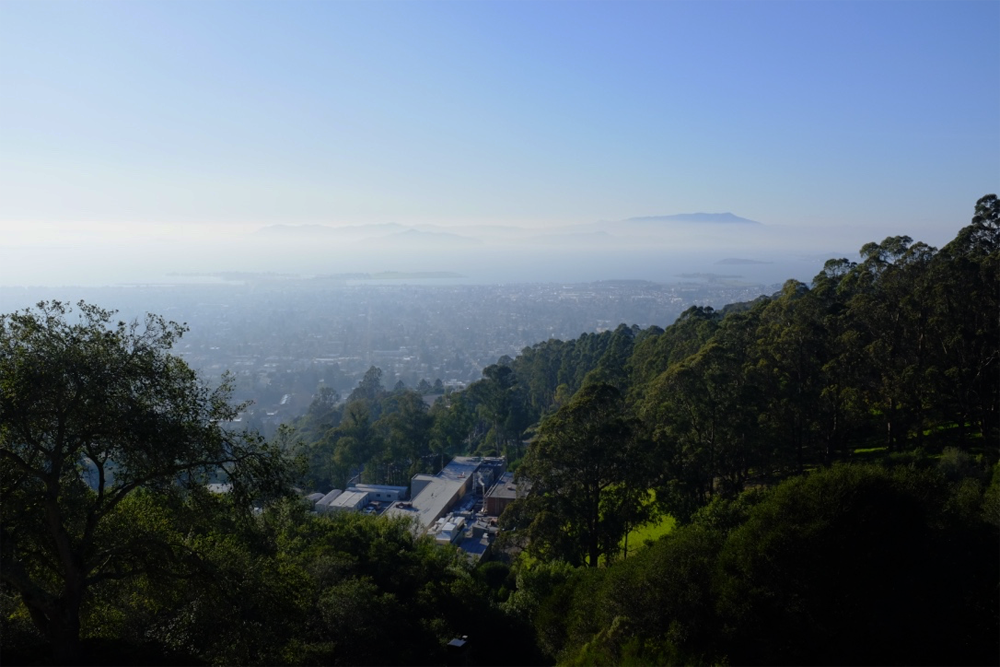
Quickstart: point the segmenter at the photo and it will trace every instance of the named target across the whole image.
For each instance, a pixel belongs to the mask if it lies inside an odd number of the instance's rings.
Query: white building
[[[453,544],[462,538],[466,524],[464,517],[452,517],[448,519],[441,519],[435,526],[436,530],[435,539],[438,544]]]
[[[502,474],[505,463],[502,459],[495,459],[479,457],[456,457],[437,475],[415,474],[411,481],[411,489],[412,501],[404,503],[395,503],[386,511],[386,515],[408,517],[416,520],[420,532],[426,532],[467,494],[476,484],[480,484],[478,472],[482,472],[492,479],[495,470]]]
[[[322,513],[331,511],[330,504],[336,500],[343,492],[338,489],[334,489],[315,502],[315,510]]]
[[[368,492],[370,501],[382,502],[389,503],[405,499],[409,489],[405,486],[376,485],[372,484],[357,484],[348,488],[348,491],[355,491]]]
[[[368,505],[369,501],[369,493],[365,491],[350,490],[350,489],[338,495],[329,505],[329,511],[341,511],[345,510],[356,511],[360,511]]]

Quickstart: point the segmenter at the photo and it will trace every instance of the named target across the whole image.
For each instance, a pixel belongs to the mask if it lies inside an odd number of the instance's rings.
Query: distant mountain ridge
[[[331,236],[341,234],[378,232],[383,233],[390,233],[406,231],[411,228],[395,223],[378,223],[371,224],[340,226],[334,226],[318,224],[278,224],[262,227],[256,231],[256,234],[265,235],[292,236],[304,237],[313,236]]]
[[[617,221],[608,220],[595,223],[570,225],[554,229],[536,229],[492,225],[485,229],[473,224],[455,227],[444,227],[436,225],[404,225],[396,223],[377,223],[345,225],[300,224],[277,224],[259,228],[254,235],[276,239],[320,241],[356,241],[451,244],[458,245],[476,245],[486,240],[482,233],[487,231],[494,240],[521,238],[531,238],[538,242],[606,240],[630,229],[644,233],[673,228],[690,230],[697,226],[706,227],[739,226],[744,228],[763,227],[762,223],[735,215],[731,212],[717,213],[696,212],[670,215],[640,216]]]
[[[425,243],[443,243],[473,245],[477,245],[481,244],[481,240],[457,234],[442,232],[438,232],[426,231],[414,228],[389,235],[386,239],[395,241]]]
[[[762,223],[735,215],[731,212],[717,213],[710,213],[699,212],[670,215],[634,217],[623,220],[629,223],[649,223],[672,222],[709,224],[734,224],[761,225]]]

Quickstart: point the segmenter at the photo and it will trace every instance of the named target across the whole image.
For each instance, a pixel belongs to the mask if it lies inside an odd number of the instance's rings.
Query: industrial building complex
[[[417,535],[430,534],[439,544],[453,544],[464,550],[473,558],[482,558],[498,532],[497,517],[518,495],[511,474],[506,472],[506,460],[501,457],[456,457],[436,475],[418,474],[412,477],[410,487],[359,484],[344,490],[333,490],[326,494],[315,493],[306,497],[317,512],[360,511],[410,519]]]

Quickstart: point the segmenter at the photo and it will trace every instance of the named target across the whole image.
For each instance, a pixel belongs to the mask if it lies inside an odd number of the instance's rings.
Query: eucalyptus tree
[[[325,438],[325,450],[334,452],[330,465],[332,482],[335,486],[348,485],[354,475],[364,472],[363,481],[370,483],[377,483],[375,470],[370,470],[365,467],[372,459],[381,456],[385,446],[385,442],[375,425],[372,415],[371,403],[365,398],[348,403],[345,407],[343,419],[338,427],[329,431]]]
[[[823,315],[820,302],[802,282],[787,281],[780,295],[763,308],[754,352],[756,377],[765,399],[765,407],[760,414],[760,422],[774,440],[785,463],[793,461],[797,472],[801,473],[807,461],[812,459],[825,424],[821,395],[823,378],[822,369],[827,359],[827,337],[823,325]]]
[[[445,458],[467,451],[475,423],[475,416],[469,406],[464,392],[458,392],[437,400],[427,412],[432,420],[428,445],[432,453],[438,456],[438,469],[444,468]]]
[[[629,521],[639,515],[638,506],[645,501],[653,470],[647,458],[650,449],[639,444],[637,421],[627,413],[621,393],[612,385],[592,384],[582,388],[569,403],[542,422],[523,462],[516,473],[518,480],[532,484],[528,497],[515,502],[512,517],[522,517],[532,550],[544,557],[597,567],[602,555],[615,555],[620,541],[631,527]],[[622,493],[623,486],[640,493]]]
[[[746,311],[733,312],[723,319],[715,333],[697,353],[671,366],[648,385],[638,406],[645,429],[659,452],[661,479],[658,498],[676,518],[687,519],[693,511],[719,493],[730,495],[741,492],[753,472],[768,472],[773,463],[772,443],[765,439],[759,422],[764,398],[754,365],[757,333],[761,313],[767,302],[763,301]]]
[[[825,352],[824,362],[821,368],[820,411],[822,437],[825,442],[825,459],[847,458],[852,439],[869,419],[869,411],[858,378],[864,377],[866,364],[864,358],[853,351],[857,346],[858,333],[851,322],[847,306],[850,293],[848,278],[857,264],[845,258],[827,260],[823,269],[814,279],[810,294],[824,333],[823,348]]]
[[[708,306],[692,306],[682,313],[675,322],[665,329],[643,337],[637,342],[629,362],[629,371],[633,379],[633,390],[638,391],[647,383],[652,381],[670,366],[696,353],[711,337],[715,332],[721,319],[721,313]]]
[[[483,371],[484,379],[470,385],[468,392],[473,401],[477,403],[479,415],[488,428],[493,437],[493,451],[496,455],[507,454],[509,458],[517,458],[520,454],[521,435],[529,424],[524,398],[517,375],[512,366],[509,357],[503,357],[499,363],[488,366]]]
[[[934,333],[932,359],[935,371],[933,377],[939,411],[945,420],[955,422],[963,432],[968,426],[988,441],[996,442],[1000,433],[1000,329],[1000,202],[996,195],[986,195],[977,202],[974,217],[936,257],[930,269],[931,301],[932,305],[931,326]]]
[[[928,268],[937,250],[906,236],[888,237],[880,243],[869,243],[861,248],[862,262],[854,266],[841,283],[851,327],[847,330],[852,342],[845,349],[846,354],[855,356],[854,368],[861,373],[855,378],[860,390],[881,420],[886,444],[891,449],[902,447],[911,430],[920,425],[929,385],[926,374],[931,350]]]
[[[379,470],[377,476],[382,483],[406,485],[413,474],[423,471],[422,459],[430,453],[429,447],[430,433],[433,422],[422,396],[417,391],[405,390],[389,396],[383,401],[383,414],[374,425],[387,445],[377,466]]]
[[[379,399],[386,393],[382,383],[383,372],[379,367],[371,366],[366,372],[359,384],[351,393],[348,397],[347,403],[352,403],[362,401],[366,402],[377,418],[377,411],[379,407]]]

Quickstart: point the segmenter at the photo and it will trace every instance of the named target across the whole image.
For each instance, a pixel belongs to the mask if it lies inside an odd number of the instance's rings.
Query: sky
[[[44,250],[76,254],[98,239],[119,243],[183,236],[195,242],[278,224],[510,225],[533,229],[655,215],[724,211],[797,232],[840,226],[903,233],[943,244],[969,220],[976,199],[1000,186],[1000,2],[811,2],[612,2],[509,0],[503,2],[146,0],[3,0],[0,4],[0,228],[8,253],[0,252],[0,284],[14,283],[13,261]]]

